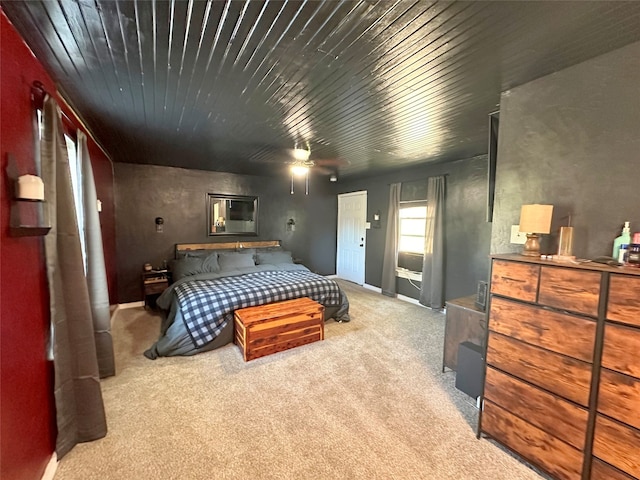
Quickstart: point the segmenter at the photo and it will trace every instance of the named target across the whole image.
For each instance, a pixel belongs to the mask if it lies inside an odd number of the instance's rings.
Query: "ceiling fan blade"
[[[318,159],[313,159],[313,161],[316,165],[323,166],[331,166],[335,167],[344,166],[348,165],[350,162],[341,158],[320,158]]]
[[[316,172],[323,175],[329,175],[335,173],[333,170],[320,166],[316,165],[315,164],[312,168],[314,172]]]

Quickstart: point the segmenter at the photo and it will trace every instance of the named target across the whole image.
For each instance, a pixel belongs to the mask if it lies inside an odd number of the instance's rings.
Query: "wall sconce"
[[[156,232],[159,233],[163,233],[163,229],[164,219],[161,217],[156,217],[155,221],[156,227]]]
[[[331,174],[329,178],[330,182],[337,182],[337,176],[334,172],[334,174]]]
[[[290,218],[287,222],[287,231],[291,231],[291,232],[295,231],[295,223],[294,219]]]
[[[381,214],[379,210],[378,210],[373,214],[372,228],[379,228],[381,227],[380,223],[381,219]]]
[[[550,233],[553,205],[547,205],[534,204],[530,205],[523,205],[521,211],[519,231],[527,234],[527,237],[522,254],[525,256],[531,256],[540,257],[540,251],[539,235]]]

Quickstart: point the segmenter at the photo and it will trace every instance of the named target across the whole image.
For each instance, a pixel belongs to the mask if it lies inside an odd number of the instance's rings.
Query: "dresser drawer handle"
[[[502,276],[501,278],[506,281],[516,282],[520,283],[524,283],[527,281],[520,279],[518,279],[510,277]]]

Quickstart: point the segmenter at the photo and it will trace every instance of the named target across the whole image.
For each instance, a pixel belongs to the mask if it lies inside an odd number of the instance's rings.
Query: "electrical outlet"
[[[525,244],[526,242],[526,233],[522,232],[519,231],[519,225],[512,225],[511,230],[511,232],[510,243],[515,244]]]

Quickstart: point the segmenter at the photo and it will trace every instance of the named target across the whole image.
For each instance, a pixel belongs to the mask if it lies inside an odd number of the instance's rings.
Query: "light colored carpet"
[[[538,479],[543,478],[490,441],[475,439],[476,411],[473,400],[454,388],[455,373],[441,373],[444,315],[340,281],[351,302],[351,323],[338,324],[331,320],[325,324],[325,340],[245,363],[235,344],[191,357],[162,358],[152,361],[141,355],[157,336],[160,318],[140,308],[119,311],[113,323],[118,375],[102,382],[109,432],[105,439],[76,446],[59,464],[55,479],[312,479]]]

